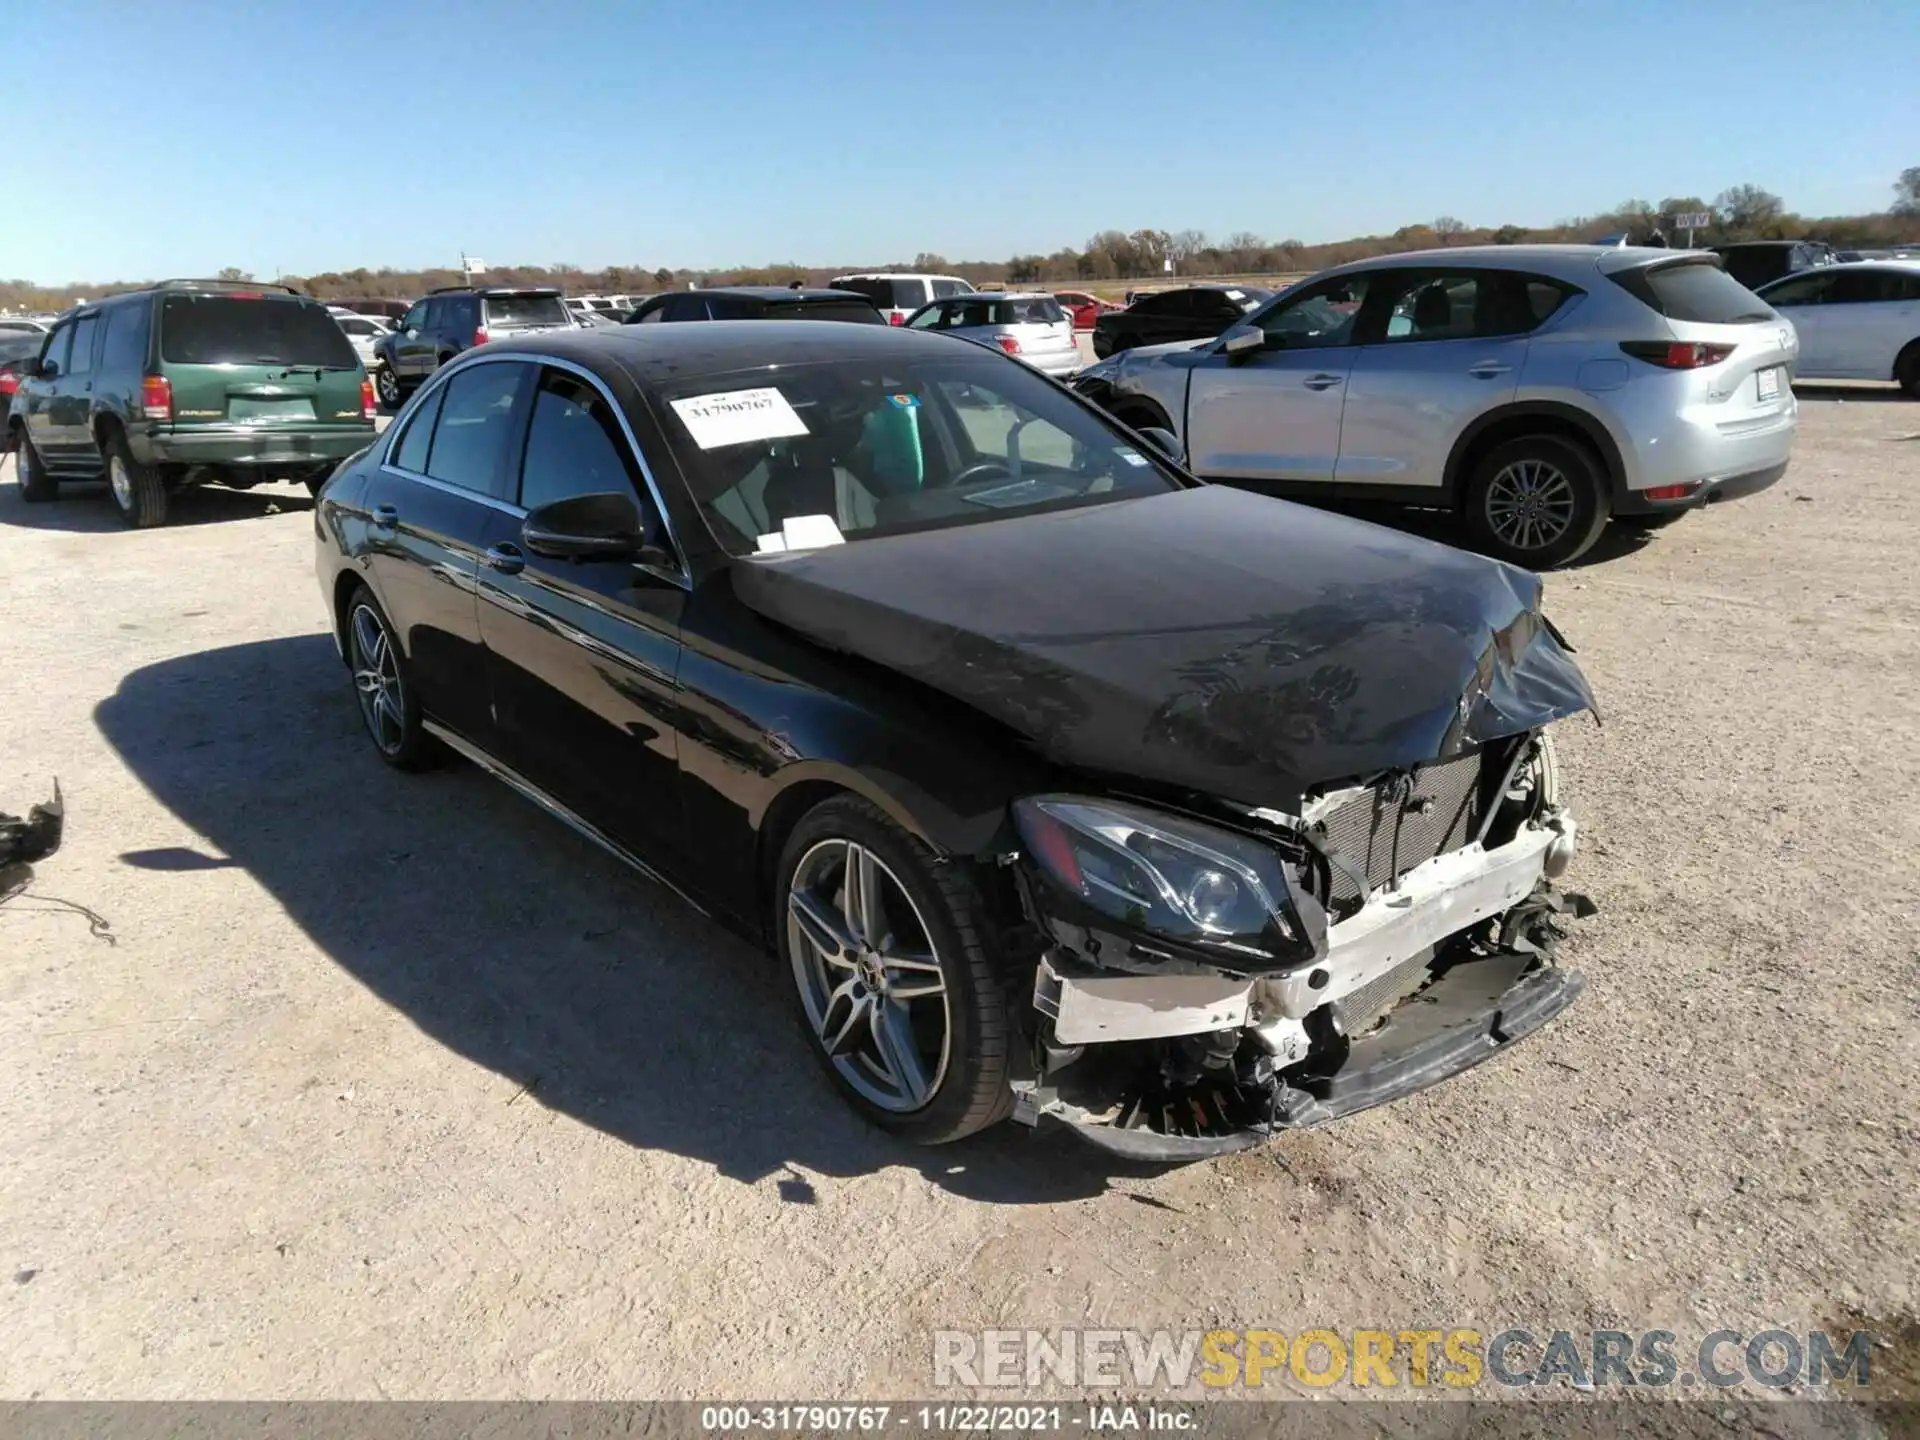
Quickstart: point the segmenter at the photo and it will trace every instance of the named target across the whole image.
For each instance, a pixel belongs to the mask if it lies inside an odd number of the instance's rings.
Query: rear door
[[[1767,287],[1761,297],[1765,303],[1791,322],[1797,334],[1799,349],[1797,373],[1812,378],[1828,378],[1840,373],[1832,368],[1833,358],[1828,352],[1830,341],[1825,324],[1825,302],[1837,277],[1831,272],[1817,271],[1789,278]]]
[[[480,572],[480,629],[487,650],[501,759],[622,847],[670,871],[681,840],[675,689],[685,591],[678,572],[621,560],[557,560],[535,555],[513,536],[498,544]],[[598,383],[573,370],[550,367],[540,371],[515,476],[517,502],[523,511],[582,495],[615,492],[639,504],[651,534],[664,535],[664,527],[611,397]]]
[[[175,426],[210,424],[255,426],[270,435],[277,429],[310,430],[317,425],[359,425],[364,423],[360,388],[364,373],[350,343],[324,307],[309,300],[262,294],[178,294],[165,295],[159,307],[159,365],[172,387]],[[298,448],[289,443],[289,459]]]
[[[66,328],[70,334],[66,357],[47,397],[45,434],[48,438],[41,452],[52,467],[74,473],[96,474],[102,465],[90,426],[94,381],[94,354],[101,326],[100,312],[94,311],[75,316]]]
[[[1193,470],[1200,475],[1242,482],[1332,482],[1340,453],[1342,417],[1361,307],[1381,271],[1335,277],[1290,293],[1283,301],[1257,314],[1253,321],[1265,334],[1265,349],[1236,362],[1213,346],[1191,371],[1185,441]]]
[[[1846,378],[1890,379],[1898,353],[1920,333],[1920,270],[1910,276],[1890,268],[1850,268],[1828,273],[1832,281],[1821,306],[1820,332],[1833,374]]]
[[[369,482],[363,501],[370,517],[370,579],[412,665],[423,706],[433,716],[476,745],[491,751],[495,740],[487,669],[474,593],[482,556],[491,545],[518,532],[519,515],[510,500],[510,469],[533,369],[518,361],[475,360],[426,391],[401,419],[397,438]]]
[[[1335,481],[1344,485],[1410,486],[1439,493],[1454,442],[1474,418],[1512,400],[1523,372],[1535,311],[1527,307],[1527,277],[1503,271],[1412,269],[1386,272],[1375,282],[1379,290],[1361,323],[1361,340],[1347,382]],[[1539,310],[1550,315],[1565,291],[1540,280]]]

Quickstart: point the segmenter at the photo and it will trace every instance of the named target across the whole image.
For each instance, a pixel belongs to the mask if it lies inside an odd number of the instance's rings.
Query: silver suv
[[[1652,529],[1706,503],[1755,493],[1784,474],[1798,417],[1790,382],[1799,347],[1793,326],[1724,272],[1711,252],[1580,246],[1508,246],[1413,252],[1337,267],[1292,287],[1217,339],[1135,349],[1083,369],[1073,386],[1133,428],[1171,431],[1192,471],[1211,480],[1303,499],[1369,500],[1458,511],[1479,549],[1536,570],[1567,563],[1596,541],[1608,518]]]

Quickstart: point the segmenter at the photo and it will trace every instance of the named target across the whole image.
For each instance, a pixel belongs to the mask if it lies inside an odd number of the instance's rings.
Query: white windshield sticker
[[[672,406],[701,450],[709,450],[736,444],[809,434],[808,427],[778,388],[768,387],[704,395],[672,401]]]
[[[1131,466],[1144,467],[1149,464],[1146,458],[1129,448],[1119,448],[1116,453],[1120,459]]]
[[[803,550],[844,543],[844,536],[832,516],[821,514],[788,517],[782,524],[782,535],[785,550]]]
[[[1246,298],[1244,291],[1237,289],[1230,289],[1225,292],[1229,299],[1236,301],[1242,300]]]

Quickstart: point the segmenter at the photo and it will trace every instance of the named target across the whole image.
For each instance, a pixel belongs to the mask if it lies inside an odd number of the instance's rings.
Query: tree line
[[[1264,275],[1308,272],[1372,256],[1453,245],[1584,242],[1623,231],[1645,240],[1656,228],[1675,246],[1685,242],[1673,225],[1677,215],[1711,211],[1714,223],[1693,237],[1697,246],[1755,239],[1817,239],[1843,249],[1920,243],[1920,165],[1904,170],[1894,184],[1895,200],[1887,211],[1853,216],[1805,217],[1788,210],[1781,197],[1752,183],[1730,187],[1709,201],[1697,196],[1666,197],[1656,203],[1634,197],[1598,214],[1568,218],[1549,226],[1474,226],[1448,215],[1391,232],[1314,245],[1238,232],[1217,240],[1198,230],[1100,230],[1082,246],[994,261],[954,261],[928,251],[894,263],[815,267],[787,264],[707,270],[619,265],[591,270],[567,264],[490,266],[481,278],[489,285],[555,285],[573,294],[638,294],[693,285],[824,283],[835,275],[856,270],[916,270],[955,274],[976,284],[1055,285],[1164,276],[1171,260],[1174,275]],[[464,280],[457,268],[358,268],[277,279],[323,300],[408,299]],[[53,310],[141,285],[139,281],[43,286],[17,280],[0,282],[0,311]],[[231,266],[215,277],[237,281],[257,278]]]

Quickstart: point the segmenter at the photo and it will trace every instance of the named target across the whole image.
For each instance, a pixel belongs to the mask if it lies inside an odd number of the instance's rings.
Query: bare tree
[[[1892,213],[1902,215],[1920,215],[1920,166],[1912,166],[1902,171],[1894,186],[1896,198]]]
[[[1466,229],[1464,222],[1450,215],[1443,215],[1432,221],[1431,228],[1440,239],[1443,245],[1450,245],[1455,237]]]
[[[1779,196],[1751,184],[1741,184],[1723,191],[1715,200],[1714,207],[1721,217],[1722,228],[1730,234],[1758,234],[1778,221],[1784,213],[1784,203]]]
[[[253,273],[235,267],[229,266],[219,270],[217,278],[223,281],[236,282],[246,282],[254,279]]]

